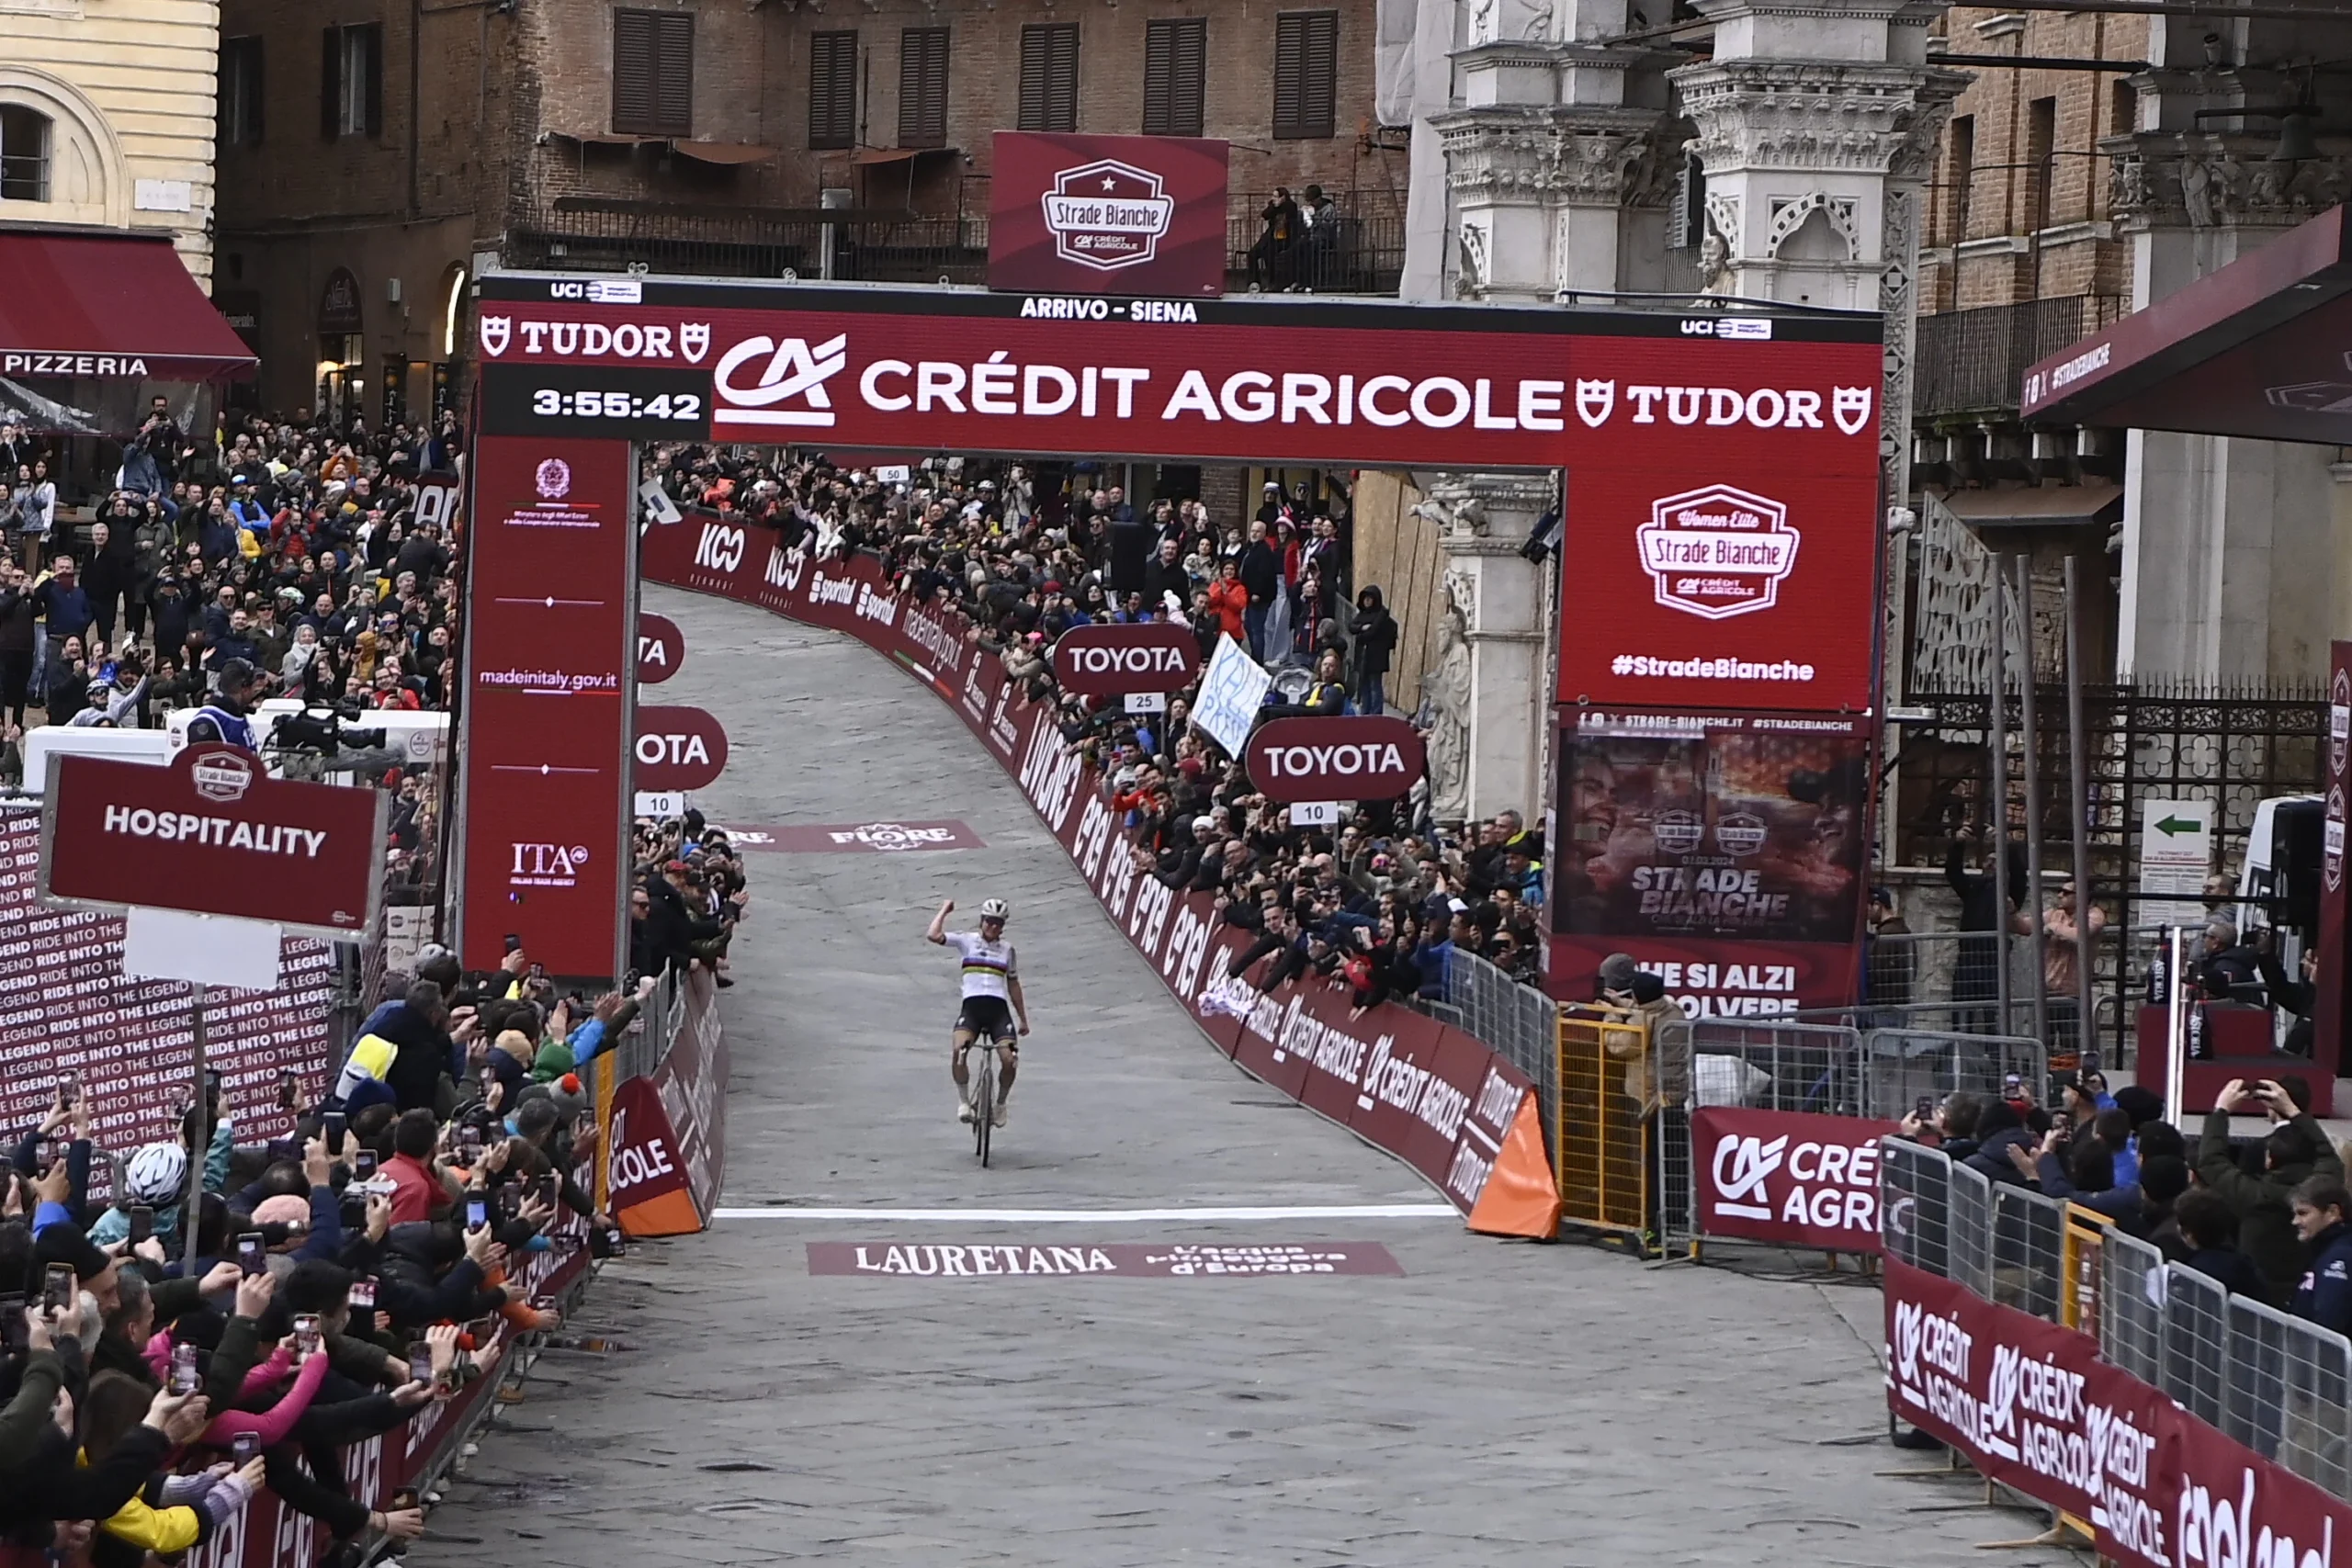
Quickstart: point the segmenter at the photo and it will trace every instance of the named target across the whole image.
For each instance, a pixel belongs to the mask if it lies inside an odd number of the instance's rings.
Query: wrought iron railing
[[[1917,321],[1912,412],[1915,421],[1956,414],[2017,411],[2023,371],[2033,364],[2062,350],[2123,314],[2129,302],[2115,296],[2078,295],[1962,310],[1921,316]]]

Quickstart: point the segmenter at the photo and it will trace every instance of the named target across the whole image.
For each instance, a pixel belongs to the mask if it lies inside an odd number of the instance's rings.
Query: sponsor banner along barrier
[[[31,1129],[52,1104],[57,1078],[78,1074],[96,1112],[95,1139],[104,1148],[122,1153],[171,1132],[192,1090],[192,1030],[188,988],[180,983],[126,980],[122,967],[123,917],[46,907],[36,898],[41,821],[35,809],[0,811],[0,1129]],[[289,935],[281,945],[279,988],[266,991],[213,990],[207,997],[208,1065],[221,1070],[225,1107],[245,1142],[286,1135],[292,1124],[277,1100],[282,1073],[296,1072],[308,1104],[325,1093],[331,1074],[329,1021],[334,1003],[335,952],[327,942]],[[102,1159],[94,1164],[93,1186],[105,1187],[109,1175]]]
[[[1942,1439],[1990,1478],[2089,1524],[2102,1559],[2131,1568],[2275,1564],[2328,1568],[2337,1539],[2352,1544],[2352,1503],[2334,1496],[2189,1415],[2165,1393],[2099,1359],[2090,1338],[1890,1258],[1883,1266],[1889,1404],[1897,1416]]]
[[[1012,774],[1113,920],[1216,1044],[1248,1071],[1414,1167],[1481,1229],[1514,1235],[1551,1235],[1558,1205],[1528,1078],[1474,1037],[1394,1003],[1350,1020],[1348,996],[1318,984],[1260,994],[1250,976],[1229,973],[1248,934],[1219,926],[1210,895],[1175,892],[1114,851],[1118,823],[1085,759],[1066,753],[1051,706],[1027,704],[992,655],[964,640],[961,615],[911,607],[893,595],[872,558],[820,561],[782,550],[773,531],[710,518],[644,536],[640,569],[648,580],[714,593],[856,637],[927,683]]]
[[[1856,1117],[1721,1107],[1699,1107],[1690,1113],[1697,1235],[1876,1255],[1883,1250],[1878,1209],[1880,1139],[1896,1130],[1892,1122]]]
[[[725,1099],[729,1073],[729,1055],[713,975],[696,970],[684,976],[678,991],[684,1017],[669,1049],[650,1077],[677,1141],[677,1148],[696,1212],[706,1224],[723,1187],[725,1150]]]
[[[879,852],[918,852],[984,848],[986,842],[968,826],[956,819],[907,822],[881,821],[858,824],[783,826],[759,829],[724,828],[735,848],[788,853]]]

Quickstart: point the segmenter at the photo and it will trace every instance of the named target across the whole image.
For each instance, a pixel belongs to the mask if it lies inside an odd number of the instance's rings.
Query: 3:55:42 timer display
[[[531,391],[532,413],[544,417],[660,421],[673,420],[689,426],[705,421],[704,398],[695,392],[646,394],[619,390],[567,389],[541,387]]]

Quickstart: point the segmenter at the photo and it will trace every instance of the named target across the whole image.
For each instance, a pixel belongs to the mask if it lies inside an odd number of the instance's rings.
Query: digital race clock
[[[626,367],[484,366],[481,374],[483,428],[489,434],[574,436],[620,436],[647,441],[707,439],[710,424],[711,378],[707,370]]]

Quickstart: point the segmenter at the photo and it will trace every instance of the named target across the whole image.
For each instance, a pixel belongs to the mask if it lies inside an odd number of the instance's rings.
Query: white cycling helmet
[[[983,920],[1003,921],[1009,918],[1009,908],[1005,901],[992,897],[984,900],[979,907],[979,918]]]
[[[150,1206],[162,1206],[175,1201],[182,1195],[187,1171],[186,1150],[172,1143],[152,1143],[138,1149],[126,1164],[124,1179],[128,1194],[134,1202]]]

